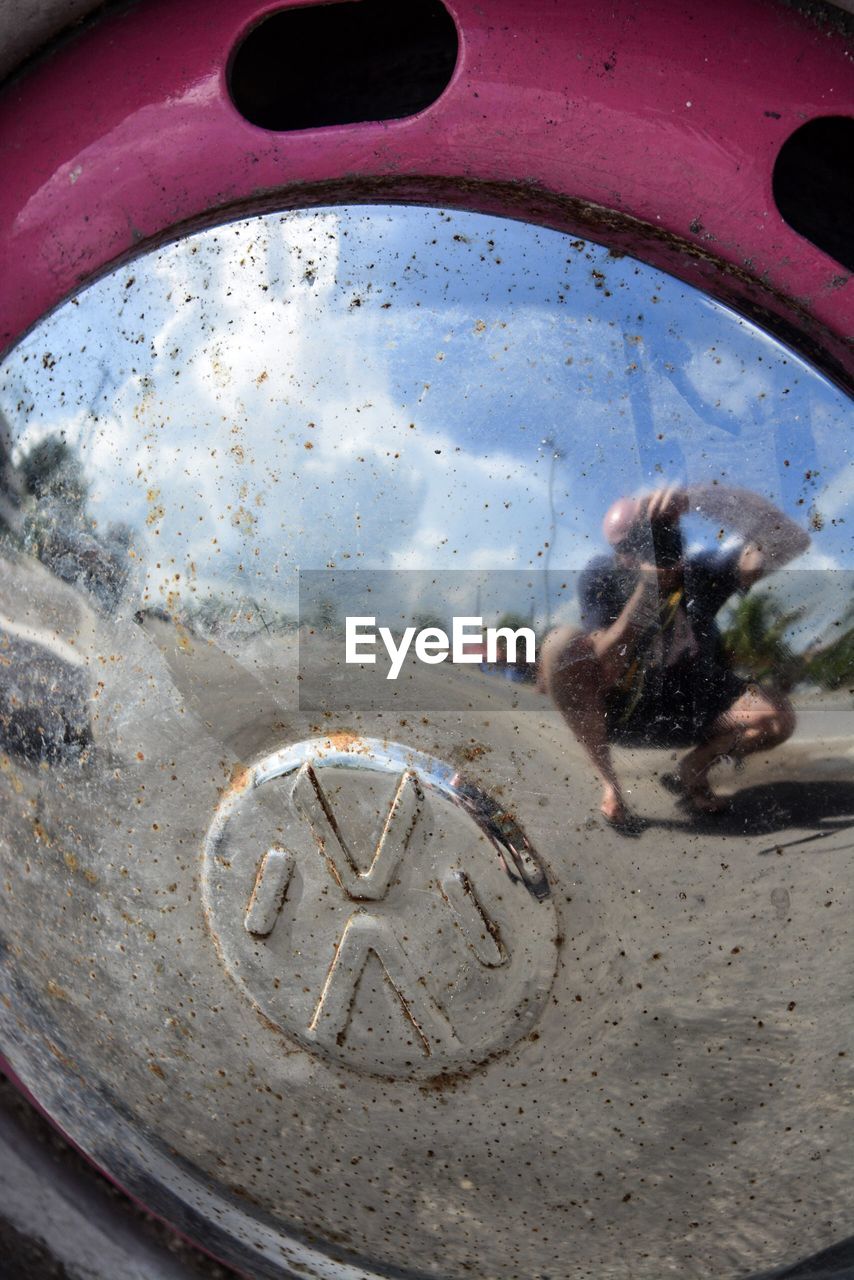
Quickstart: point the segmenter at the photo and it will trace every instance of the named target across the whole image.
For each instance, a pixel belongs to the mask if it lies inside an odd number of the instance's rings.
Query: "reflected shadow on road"
[[[788,832],[806,829],[807,833],[757,851],[762,854],[773,853],[782,848],[792,849],[814,843],[831,835],[854,831],[854,783],[839,781],[815,782],[788,780],[746,787],[732,795],[724,812],[711,814],[691,814],[680,820],[648,820],[648,826],[674,831],[683,830],[698,834],[728,838]]]

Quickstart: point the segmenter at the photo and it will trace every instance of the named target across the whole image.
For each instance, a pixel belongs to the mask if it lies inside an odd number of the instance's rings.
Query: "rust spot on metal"
[[[241,794],[250,788],[252,781],[252,770],[241,763],[237,763],[232,768],[228,782],[225,787],[220,789],[220,795],[225,798],[231,795]]]
[[[453,1090],[461,1083],[470,1078],[472,1072],[443,1072],[431,1077],[419,1085],[420,1093],[439,1093]]]
[[[289,1041],[285,1037],[280,1026],[268,1017],[258,1005],[253,1002],[252,1007],[253,1011],[264,1026],[270,1031],[275,1034],[280,1043],[280,1051],[287,1055],[291,1055],[304,1052],[302,1048],[294,1045]]]
[[[327,740],[330,749],[343,750],[355,745],[359,742],[360,738],[358,734],[351,730],[342,729],[334,732],[328,735]]]
[[[63,1052],[56,1043],[43,1035],[44,1042],[48,1050],[51,1054],[56,1059],[84,1085],[86,1082],[75,1062]]]
[[[450,755],[455,762],[461,764],[470,764],[475,762],[493,749],[489,746],[470,738],[468,743],[459,745],[451,750]]]

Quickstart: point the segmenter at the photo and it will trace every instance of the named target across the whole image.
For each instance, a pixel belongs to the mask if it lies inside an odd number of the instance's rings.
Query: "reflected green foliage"
[[[12,545],[33,555],[63,582],[80,585],[89,593],[90,601],[109,613],[117,606],[127,581],[131,559],[135,558],[136,531],[126,520],[111,520],[100,526],[89,510],[89,488],[79,450],[67,442],[63,435],[54,433],[32,444],[14,467],[8,447],[0,448],[0,480],[3,484],[0,507],[0,531],[4,529]]]
[[[501,615],[495,624],[496,628],[508,628],[514,631],[524,627],[533,627],[531,616],[527,616],[515,611],[508,611]]]
[[[80,458],[63,437],[56,435],[51,435],[34,444],[22,458],[18,470],[26,493],[38,499],[54,497],[75,508],[83,508],[89,491]]]
[[[722,634],[723,643],[732,664],[740,672],[779,689],[788,690],[803,682],[827,689],[838,689],[854,680],[854,605],[850,606],[836,625],[839,635],[828,642],[819,642],[800,654],[794,652],[785,636],[804,616],[803,609],[785,610],[770,594],[750,593],[737,603]]]
[[[750,593],[737,602],[723,635],[724,647],[733,665],[739,672],[781,689],[790,689],[804,677],[804,658],[793,652],[785,638],[786,632],[804,616],[800,609],[786,611],[768,594]]]
[[[214,635],[226,633],[248,636],[259,634],[276,634],[296,630],[297,619],[290,613],[259,602],[256,597],[236,597],[209,590],[203,595],[174,601],[181,622],[191,630],[204,635]],[[139,614],[138,621],[142,621],[144,616],[158,618],[163,621],[178,621],[169,610],[150,606]]]
[[[322,597],[308,616],[303,616],[302,620],[303,624],[308,626],[310,630],[327,633],[338,633],[343,631],[343,624],[340,618],[338,606],[335,600],[329,597]]]
[[[852,605],[837,625],[839,636],[827,644],[815,648],[806,654],[807,676],[810,682],[829,689],[835,689],[852,686],[854,682],[854,605]]]

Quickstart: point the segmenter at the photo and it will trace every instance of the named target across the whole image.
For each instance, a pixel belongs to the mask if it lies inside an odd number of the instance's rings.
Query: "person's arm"
[[[655,573],[640,573],[629,598],[623,601],[615,588],[613,570],[600,564],[592,566],[583,573],[579,586],[582,622],[585,631],[590,635],[607,684],[612,685],[622,678],[635,656],[639,640],[658,617],[658,589]]]
[[[694,485],[685,490],[690,511],[719,522],[722,527],[741,535],[743,542],[737,565],[737,577],[741,589],[746,589],[762,577],[780,568],[806,550],[811,541],[808,533],[770,502],[751,490],[714,485]]]

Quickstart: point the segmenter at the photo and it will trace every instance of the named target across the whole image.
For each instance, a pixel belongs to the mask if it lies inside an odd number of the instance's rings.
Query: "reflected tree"
[[[740,599],[733,609],[727,626],[722,634],[723,644],[733,666],[743,674],[782,690],[789,690],[804,677],[806,666],[803,656],[795,653],[786,639],[786,634],[803,616],[803,609],[786,610],[768,593],[752,592]]]
[[[81,586],[107,612],[114,611],[124,590],[135,536],[132,527],[124,522],[112,522],[102,534],[87,510],[89,490],[80,456],[61,434],[53,434],[35,443],[21,457],[16,469],[24,500],[24,518],[20,532],[24,549],[30,551],[62,581]]]
[[[84,477],[82,463],[63,436],[54,435],[46,437],[31,447],[21,459],[18,469],[26,493],[38,500],[49,498],[57,499],[66,505],[82,512],[88,495],[88,486]]]
[[[723,642],[734,666],[745,674],[787,690],[802,682],[831,690],[839,689],[854,682],[854,604],[849,605],[842,618],[834,624],[835,637],[815,642],[802,653],[796,653],[786,639],[787,634],[805,615],[804,609],[785,610],[770,594],[751,593],[737,604],[723,633]]]
[[[829,643],[815,646],[806,656],[806,675],[810,682],[826,689],[834,690],[846,687],[850,688],[854,682],[854,603],[852,603],[841,620],[836,625],[840,630],[840,634]]]

